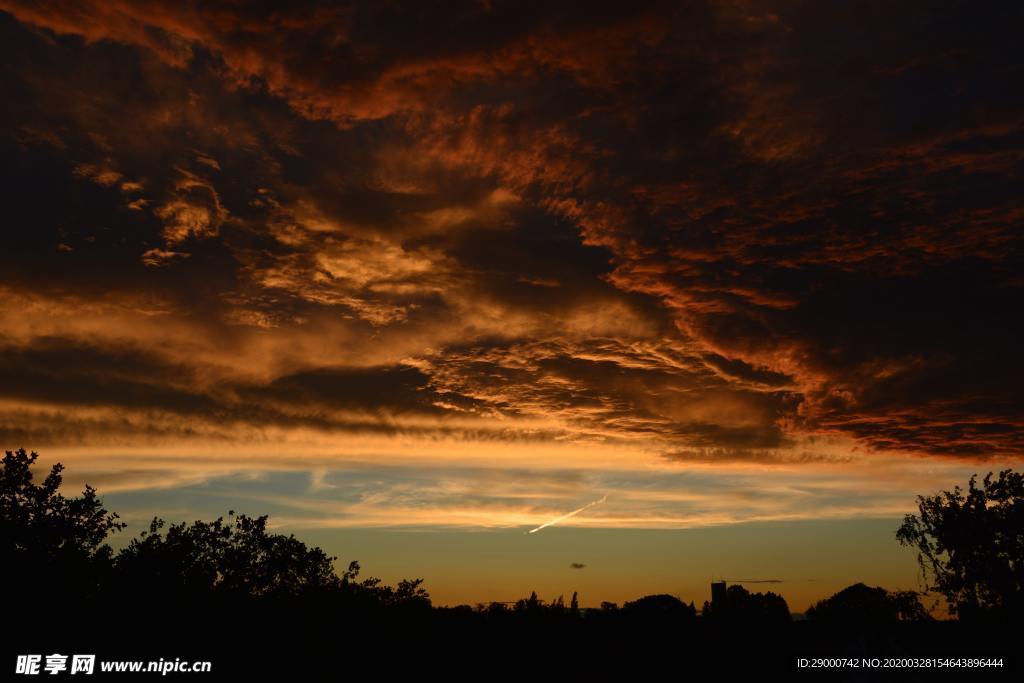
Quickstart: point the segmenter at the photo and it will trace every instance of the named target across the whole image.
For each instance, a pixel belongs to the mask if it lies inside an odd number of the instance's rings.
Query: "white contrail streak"
[[[574,516],[587,509],[597,504],[605,502],[607,494],[600,499],[589,503],[577,509],[539,526],[527,532],[529,534],[535,533],[545,528],[556,524]]]

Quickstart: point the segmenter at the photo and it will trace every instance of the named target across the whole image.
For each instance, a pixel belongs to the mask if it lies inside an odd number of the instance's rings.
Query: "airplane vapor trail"
[[[597,504],[605,502],[607,494],[600,499],[591,502],[579,508],[548,522],[541,525],[527,532],[529,534],[535,533],[545,528],[556,524],[574,516],[587,509]]]

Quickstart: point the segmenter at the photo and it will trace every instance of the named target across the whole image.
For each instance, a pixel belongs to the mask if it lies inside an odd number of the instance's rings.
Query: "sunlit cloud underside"
[[[128,2],[35,3],[0,0],[0,69],[7,94],[0,118],[4,220],[0,247],[0,441],[66,464],[69,485],[89,484],[125,503],[130,518],[216,513],[240,501],[284,528],[533,529],[598,500],[557,527],[691,528],[751,522],[894,517],[913,510],[914,496],[949,487],[973,473],[1020,462],[1024,447],[1022,403],[1022,132],[1018,57],[999,47],[1019,38],[999,9],[963,17],[973,2],[925,14],[895,4],[862,13],[801,2],[545,4],[468,3],[438,11],[416,3],[396,16],[387,3],[289,4],[271,12],[234,3]]]

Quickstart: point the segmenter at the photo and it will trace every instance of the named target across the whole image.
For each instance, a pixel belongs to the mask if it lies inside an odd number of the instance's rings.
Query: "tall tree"
[[[1024,475],[1005,469],[995,478],[991,472],[977,486],[977,475],[971,476],[966,492],[959,486],[932,496],[918,496],[919,515],[907,515],[895,536],[902,545],[916,548],[927,589],[944,595],[951,611],[963,617],[979,613],[1018,613],[1022,605],[1022,590],[1024,586]]]
[[[20,450],[5,452],[0,488],[0,560],[12,576],[30,577],[37,585],[46,586],[48,590],[30,594],[23,591],[12,591],[11,598],[33,602],[67,603],[95,597],[111,568],[112,550],[106,541],[110,533],[123,529],[126,525],[118,520],[118,515],[107,511],[91,486],[86,485],[81,497],[67,498],[60,493],[63,465],[55,463],[41,484],[34,483],[32,468],[39,455]]]

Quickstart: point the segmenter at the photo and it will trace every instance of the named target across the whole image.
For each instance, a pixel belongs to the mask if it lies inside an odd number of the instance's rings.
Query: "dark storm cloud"
[[[28,400],[74,404],[129,406],[140,408],[158,408],[176,412],[199,413],[215,409],[216,402],[198,392],[188,390],[190,369],[171,366],[149,353],[133,349],[95,348],[73,340],[54,338],[36,338],[28,348],[4,343],[0,357],[0,390],[3,396]]]
[[[126,353],[125,338],[157,323],[108,325],[100,340],[86,324],[31,334],[4,352],[9,395],[50,403],[129,402],[182,413],[222,410],[252,423],[300,420],[329,426],[332,412],[554,416],[580,439],[656,438],[665,457],[764,459],[806,437],[847,435],[870,449],[973,456],[1020,454],[1024,282],[1021,249],[1024,96],[1019,87],[1021,9],[1002,4],[634,3],[293,4],[271,11],[224,3],[2,3],[3,75],[12,96],[3,113],[5,227],[0,242],[6,287],[72,308],[70,293],[190,327],[142,335]]]
[[[129,347],[93,346],[71,339],[36,337],[27,346],[8,339],[0,348],[0,398],[18,400],[25,406],[55,404],[66,408],[111,408],[121,412],[104,413],[92,423],[64,418],[57,424],[48,421],[35,425],[36,429],[4,427],[8,438],[26,438],[32,434],[34,441],[49,441],[55,428],[71,441],[133,428],[127,416],[138,413],[155,419],[145,427],[152,438],[162,429],[159,418],[169,414],[188,420],[192,428],[207,429],[218,423],[247,425],[254,428],[269,425],[313,427],[328,430],[388,432],[417,429],[395,425],[389,418],[411,414],[441,417],[450,412],[439,403],[469,411],[475,403],[461,396],[430,390],[425,374],[414,368],[403,366],[364,368],[317,368],[275,378],[265,383],[243,383],[217,376],[217,369],[180,364],[149,351]],[[431,430],[456,431],[439,424]],[[26,426],[33,418],[23,416]]]
[[[437,406],[437,402],[444,401],[470,406],[474,403],[457,394],[433,392],[428,385],[429,377],[418,369],[406,366],[377,368],[323,368],[303,371],[277,378],[268,384],[248,391],[245,395],[281,403],[287,406],[309,405],[319,409],[343,408],[366,411],[414,412],[440,414],[448,411]]]
[[[792,382],[792,378],[784,374],[767,370],[756,368],[739,359],[730,359],[714,353],[708,353],[703,358],[707,364],[730,377],[772,387],[783,387]]]

